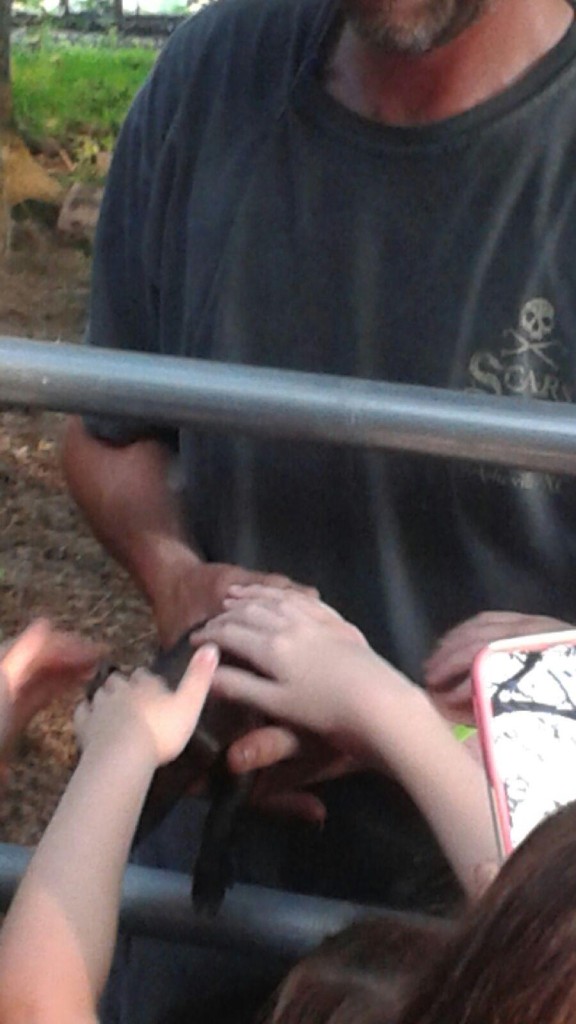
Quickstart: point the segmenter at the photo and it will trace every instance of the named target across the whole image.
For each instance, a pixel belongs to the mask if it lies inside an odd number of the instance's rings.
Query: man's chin
[[[348,17],[357,35],[365,42],[379,49],[384,53],[392,53],[410,55],[422,55],[434,49],[441,44],[436,33],[429,32],[424,26],[419,26],[413,29],[406,27],[380,23],[377,19],[369,19],[357,14],[353,14]]]
[[[469,0],[465,3],[454,4],[453,0],[432,0],[420,6],[420,10],[405,12],[404,17],[394,8],[399,6],[387,0],[344,0],[344,10],[348,20],[360,38],[383,52],[410,55],[421,55],[445,45],[456,38],[481,16],[487,4],[487,0]]]

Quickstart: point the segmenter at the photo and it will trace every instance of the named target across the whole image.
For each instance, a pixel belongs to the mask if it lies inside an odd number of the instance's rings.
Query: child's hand
[[[218,669],[214,686],[216,695],[252,705],[271,717],[321,734],[338,744],[363,698],[363,682],[367,671],[376,664],[380,671],[389,669],[392,678],[401,678],[372,652],[361,633],[336,612],[317,599],[297,592],[259,586],[240,587],[234,586],[224,603],[225,611],[208,623],[192,639],[198,642],[212,641],[261,672],[261,676],[246,670],[223,666]]]
[[[495,611],[481,613],[459,624],[442,637],[425,664],[425,682],[430,695],[441,714],[450,720],[462,723],[474,724],[471,677],[472,664],[477,654],[490,643],[503,639],[548,632],[555,632],[574,628],[569,623],[545,616]]]
[[[105,649],[75,634],[57,630],[46,620],[36,620],[15,640],[3,648],[0,659],[0,703],[2,720],[0,724],[0,743],[4,746],[16,737],[19,732],[25,728],[37,712],[57,698],[87,682],[93,675]]]
[[[153,675],[144,669],[138,669],[127,679],[115,672],[97,692],[91,704],[85,701],[77,708],[75,719],[76,732],[81,746],[86,749],[103,745],[108,748],[116,743],[124,745],[134,740],[142,742],[151,753],[156,765],[163,765],[175,759],[182,751],[194,731],[212,682],[212,678],[218,663],[218,650],[212,645],[205,645],[195,652],[176,692],[170,691],[160,677]]]

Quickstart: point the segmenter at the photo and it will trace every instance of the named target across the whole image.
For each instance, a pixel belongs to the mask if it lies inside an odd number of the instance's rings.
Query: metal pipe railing
[[[576,418],[572,405],[495,397],[437,389],[224,364],[0,337],[0,403],[150,421],[163,425],[194,426],[458,458],[540,471],[576,474]],[[216,946],[262,949],[289,958],[297,958],[318,944],[323,937],[362,917],[376,914],[398,921],[398,912],[245,885],[236,885],[216,918],[195,914],[190,902],[190,878],[171,872],[128,865],[123,885],[121,925],[134,933]],[[0,909],[6,909],[31,853],[18,846],[0,844]]]
[[[191,881],[189,877],[175,872],[129,865],[126,869],[123,883],[120,921],[121,927],[132,933],[178,942],[186,942],[213,947],[260,950],[289,959],[296,959],[313,949],[323,938],[362,918],[378,915],[396,923],[400,918],[424,922],[429,919],[436,931],[440,925],[437,920],[337,900],[293,894],[257,886],[237,884],[230,892],[216,917],[195,913],[191,903]],[[6,910],[31,856],[32,850],[11,844],[0,844],[0,910]]]
[[[446,390],[319,375],[90,348],[68,344],[29,341],[0,337],[0,403],[74,412],[97,413],[107,416],[133,417],[166,425],[191,425],[236,432],[263,433],[269,437],[288,437],[457,458],[541,471],[576,474],[576,417],[572,404],[497,397]]]

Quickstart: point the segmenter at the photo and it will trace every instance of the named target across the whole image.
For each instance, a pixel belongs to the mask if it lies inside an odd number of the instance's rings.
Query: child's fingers
[[[225,598],[223,602],[224,611],[214,620],[223,623],[239,622],[256,631],[264,631],[268,632],[279,629],[286,621],[285,611],[286,605],[279,601],[264,599],[245,599]]]
[[[75,708],[73,721],[75,734],[80,739],[83,737],[91,712],[90,704],[87,700],[83,700]]]
[[[240,702],[261,711],[265,714],[272,715],[278,712],[277,700],[279,684],[261,678],[254,674],[239,668],[220,666],[214,678],[213,689],[214,694],[227,700]]]
[[[11,645],[2,658],[2,669],[12,685],[17,686],[26,678],[33,668],[40,655],[50,633],[51,628],[47,619],[38,619],[29,626]]]
[[[231,598],[254,601],[261,600],[272,603],[280,604],[285,600],[287,593],[293,590],[296,592],[307,592],[310,588],[303,588],[296,591],[293,585],[286,587],[279,587],[268,584],[233,584],[228,588],[226,596]]]
[[[81,680],[93,672],[95,667],[105,657],[108,652],[104,644],[95,643],[76,634],[57,631],[52,631],[41,657],[41,667],[43,672],[50,673],[68,674]]]
[[[116,693],[122,685],[127,683],[126,679],[119,671],[113,671],[107,678],[104,683],[95,694],[93,703],[96,703],[103,695]]]
[[[229,611],[208,622],[201,630],[192,634],[191,639],[193,643],[211,643],[240,659],[247,661],[252,665],[265,671],[266,664],[270,662],[270,646],[271,630],[254,622],[246,622],[241,612],[236,613]]]
[[[212,684],[214,674],[218,665],[219,657],[218,647],[213,643],[207,643],[200,647],[193,655],[176,691],[175,698],[185,704],[187,708],[196,707],[200,713]]]
[[[95,667],[105,651],[104,646],[84,639],[76,634],[55,630],[47,619],[37,619],[2,652],[2,667],[14,692],[18,691],[23,685],[41,683],[47,700],[73,685],[79,685],[91,676]]]
[[[146,667],[140,667],[135,669],[127,680],[127,682],[131,687],[140,688],[148,686],[154,690],[161,691],[167,689],[165,680],[161,677],[151,672]]]

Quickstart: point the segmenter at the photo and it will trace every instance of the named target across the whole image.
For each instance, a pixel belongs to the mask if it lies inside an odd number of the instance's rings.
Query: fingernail
[[[218,646],[212,642],[208,642],[203,645],[201,649],[205,658],[215,664],[218,662],[220,654]]]
[[[230,595],[241,594],[245,589],[244,585],[238,584],[231,584],[226,592]]]
[[[233,752],[233,768],[238,772],[242,772],[250,769],[254,762],[254,756],[252,750],[248,747],[243,748],[236,748]]]

